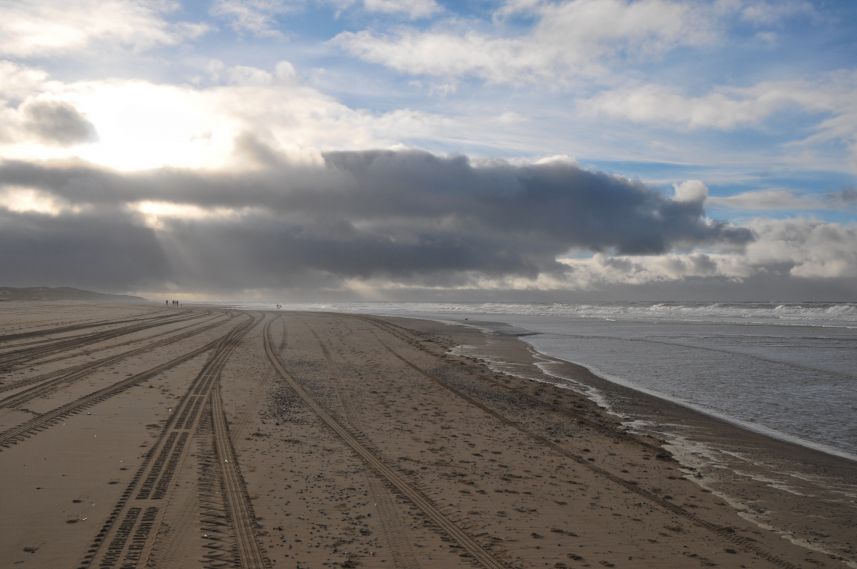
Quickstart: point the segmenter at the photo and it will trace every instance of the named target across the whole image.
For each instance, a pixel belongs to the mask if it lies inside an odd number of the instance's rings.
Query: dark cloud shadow
[[[482,277],[535,277],[541,274],[560,276],[568,269],[555,260],[573,249],[628,254],[653,254],[696,245],[727,244],[739,247],[753,239],[750,231],[707,219],[701,202],[676,202],[640,183],[562,163],[519,166],[503,162],[477,166],[465,157],[443,157],[420,151],[371,151],[326,153],[320,165],[292,164],[251,139],[242,141],[245,151],[254,153],[263,166],[250,172],[212,174],[171,169],[123,174],[87,165],[51,165],[8,161],[0,164],[0,184],[33,187],[91,213],[43,216],[4,214],[0,263],[18,267],[26,282],[79,283],[87,279],[101,287],[137,288],[168,282],[199,289],[223,289],[338,286],[345,279],[372,279],[430,286],[464,285]],[[157,230],[146,226],[140,216],[129,212],[129,204],[146,200],[194,205],[218,215],[194,219],[162,218]]]

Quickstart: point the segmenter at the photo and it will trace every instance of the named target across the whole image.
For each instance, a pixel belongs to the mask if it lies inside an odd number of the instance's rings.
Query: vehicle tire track
[[[274,348],[271,332],[271,323],[269,320],[264,329],[264,347],[269,360],[277,373],[316,415],[358,455],[367,465],[420,510],[443,532],[460,546],[468,556],[484,567],[491,569],[500,569],[508,567],[497,559],[486,549],[439,510],[430,499],[412,485],[400,474],[380,459],[365,445],[359,441],[357,436],[347,429],[320,405],[287,370],[282,358]]]
[[[21,406],[35,399],[46,395],[64,386],[79,380],[89,375],[98,369],[118,362],[128,358],[146,353],[161,347],[195,336],[222,325],[227,321],[219,321],[200,326],[196,323],[155,336],[154,338],[168,334],[173,334],[194,326],[198,327],[154,342],[150,344],[118,354],[76,366],[21,380],[12,384],[0,386],[0,393],[15,389],[28,388],[0,399],[0,408],[11,408]]]
[[[0,343],[4,343],[15,340],[41,336],[57,334],[97,327],[121,324],[125,323],[142,321],[166,317],[166,314],[158,316],[149,316],[142,318],[133,318],[117,320],[106,320],[61,326],[53,328],[36,330],[0,335]],[[154,314],[160,314],[167,311],[161,310]],[[170,315],[175,312],[169,311]]]
[[[218,339],[174,359],[127,378],[116,383],[81,397],[0,433],[0,451],[7,449],[56,424],[63,419],[80,412],[142,383],[161,373],[188,361],[199,355],[216,347],[220,340]]]
[[[571,452],[544,436],[534,432],[517,422],[507,417],[431,374],[403,356],[375,334],[378,341],[389,353],[422,376],[447,390],[451,393],[483,411],[505,425],[521,433],[557,454],[567,458],[648,501],[673,514],[681,517],[727,541],[783,569],[799,569],[799,566],[778,557],[755,543],[750,539],[736,534],[733,528],[720,526],[704,519],[690,511],[655,494],[590,462],[584,457]],[[400,340],[413,345],[413,339],[405,340],[374,319],[362,319],[373,324],[379,329]]]
[[[76,349],[69,352],[71,353],[60,353],[59,355],[45,359],[39,359],[38,365],[44,365],[67,359],[114,349],[151,340],[171,334],[205,322],[208,322],[223,317],[225,313],[217,313],[213,314],[206,312],[204,313],[198,313],[196,318],[190,318],[184,321],[190,323],[175,329],[168,330],[143,338],[133,338],[104,346],[89,348],[81,348],[79,354]]]
[[[228,516],[231,523],[236,545],[238,566],[244,569],[266,569],[270,567],[270,563],[256,537],[257,524],[254,511],[240,469],[229,433],[228,423],[225,416],[219,382],[213,386],[210,397],[210,409],[216,462],[220,471],[219,475],[224,489],[223,496]]]
[[[525,399],[531,404],[547,407],[553,411],[579,424],[585,426],[613,439],[623,438],[628,439],[627,433],[617,433],[615,429],[581,415],[559,405],[535,397],[524,390],[515,388],[496,381],[486,374],[482,378],[500,388],[515,394],[515,396]],[[399,325],[372,317],[354,316],[354,318],[372,323],[397,338],[418,350],[437,358],[437,354],[426,348],[425,343],[433,343],[433,340],[426,340],[415,337],[412,331]],[[656,453],[664,453],[663,447],[638,438],[634,438],[634,443]]]
[[[389,488],[383,484],[382,480],[375,472],[367,472],[367,484],[372,500],[375,505],[385,539],[389,547],[394,567],[398,569],[419,569],[420,565],[414,551],[405,525],[395,499]],[[342,394],[342,383],[335,373],[331,377],[337,399],[343,411],[343,417],[347,424],[357,432],[361,432],[359,414],[353,408],[351,398]],[[330,365],[335,365],[331,351],[326,343],[309,323],[302,321],[317,341],[323,354]],[[352,365],[347,363],[347,359],[341,350],[334,349],[337,353],[339,363],[348,366],[351,374],[362,377],[360,372]]]
[[[94,564],[101,569],[133,569],[146,563],[153,550],[164,514],[164,504],[180,465],[188,453],[190,435],[200,424],[201,408],[200,399],[208,399],[210,389],[214,386],[213,379],[218,377],[231,354],[243,338],[261,318],[250,317],[247,321],[238,324],[224,335],[205,347],[214,350],[185,393],[175,410],[162,429],[155,444],[145,455],[139,468],[84,556],[77,568],[86,569]],[[139,524],[132,512],[145,510],[150,517],[143,516]],[[121,518],[124,522],[116,526],[116,521]]]
[[[0,355],[0,371],[10,371],[25,364],[29,364],[42,358],[60,352],[69,350],[141,331],[158,326],[182,322],[197,317],[195,313],[169,319],[169,315],[152,322],[136,323],[120,328],[97,332],[79,337],[67,339],[61,339],[51,343],[21,350],[14,350]]]

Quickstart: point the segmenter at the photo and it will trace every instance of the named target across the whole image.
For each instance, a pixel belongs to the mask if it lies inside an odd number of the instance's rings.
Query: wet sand
[[[203,307],[126,306],[16,303],[0,303],[0,563],[5,567],[518,567],[844,567],[855,558],[852,529],[857,515],[855,470],[846,461],[824,460],[796,446],[776,456],[842,482],[841,494],[809,495],[790,486],[791,541],[738,509],[770,499],[760,475],[738,477],[729,484],[749,494],[738,504],[700,463],[709,459],[691,451],[678,462],[656,436],[632,432],[577,391],[563,387],[532,365],[534,354],[514,338],[489,337],[469,328],[424,321],[313,313],[242,312]],[[696,425],[750,449],[739,435],[652,399],[650,418]],[[817,520],[815,550],[799,545],[808,520]],[[595,382],[583,369],[565,363],[564,375]],[[780,526],[790,518],[780,513],[767,521]],[[749,437],[762,449],[776,447]]]

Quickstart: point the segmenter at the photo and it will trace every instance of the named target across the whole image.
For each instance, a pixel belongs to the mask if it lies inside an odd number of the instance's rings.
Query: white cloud
[[[683,97],[671,88],[659,85],[644,85],[635,87],[615,89],[603,92],[593,97],[578,102],[578,109],[586,114],[631,120],[638,123],[651,122],[674,124],[685,126],[731,126],[740,119],[747,120],[747,111],[743,112],[740,118],[735,116],[737,104],[733,103],[722,97],[696,98]],[[732,112],[727,115],[724,111],[724,104],[729,104]],[[719,103],[715,108],[714,101]]]
[[[502,20],[510,16],[525,14],[537,14],[540,9],[546,4],[546,0],[505,0],[501,6],[495,11],[494,15],[495,19]]]
[[[525,7],[537,14],[537,23],[528,33],[508,36],[470,31],[461,32],[456,26],[429,30],[401,29],[391,34],[378,34],[368,31],[342,33],[332,40],[334,44],[365,60],[384,65],[405,73],[449,77],[474,76],[496,83],[520,83],[538,80],[560,81],[570,76],[603,72],[605,60],[615,56],[635,58],[656,56],[676,46],[705,44],[715,38],[715,30],[704,7],[667,0],[642,0],[635,2],[620,0],[578,0],[574,2],[530,4]]]
[[[288,0],[216,0],[211,9],[212,15],[227,21],[235,31],[249,33],[264,37],[277,37],[282,35],[277,22],[277,17],[287,13],[296,11],[301,8],[301,3]]]
[[[857,192],[850,190],[844,190],[837,192],[823,192],[809,193],[779,188],[772,188],[742,192],[725,196],[710,196],[708,187],[701,180],[688,180],[674,185],[674,200],[678,202],[704,202],[706,206],[710,206],[741,211],[793,211],[845,210],[857,207]]]
[[[169,22],[165,16],[176,8],[175,3],[158,0],[43,0],[32,2],[14,0],[0,3],[0,55],[16,57],[28,57],[49,55],[88,48],[97,43],[106,43],[140,50],[162,45],[172,45],[203,34],[208,28],[201,24]]]
[[[40,69],[24,67],[10,61],[0,60],[0,101],[4,100],[18,100],[38,92],[44,88],[44,84],[48,81],[48,74]]]
[[[274,76],[269,72],[255,67],[243,66],[233,66],[226,71],[227,78],[228,82],[236,85],[255,86],[260,86],[269,85],[273,82]]]
[[[783,219],[751,219],[745,226],[754,232],[756,239],[740,251],[698,251],[646,256],[614,256],[599,254],[584,259],[572,258],[560,260],[571,269],[562,283],[553,283],[555,288],[587,289],[609,284],[639,284],[685,280],[691,278],[719,277],[738,281],[762,275],[811,279],[837,279],[857,277],[857,223],[836,223],[806,218]]]
[[[148,169],[168,166],[217,169],[251,167],[255,162],[241,146],[248,133],[272,149],[296,159],[313,159],[322,150],[334,150],[390,147],[412,139],[462,135],[474,128],[441,116],[405,109],[382,113],[354,109],[299,82],[292,64],[281,60],[272,71],[246,66],[228,67],[216,61],[210,65],[213,76],[221,81],[219,85],[196,87],[133,80],[55,81],[41,71],[18,66],[0,66],[0,84],[18,81],[20,101],[0,103],[0,152],[5,158],[31,160],[83,158],[96,164],[124,170]],[[44,138],[44,128],[33,130],[32,110],[50,102],[52,108],[69,109],[89,123],[98,138],[79,136],[62,146]],[[62,135],[67,135],[69,121],[52,127]],[[33,79],[19,82],[20,76]]]
[[[607,284],[627,284],[636,285],[657,282],[674,281],[698,277],[723,277],[737,279],[749,277],[752,273],[749,267],[742,263],[739,255],[719,254],[709,254],[697,252],[682,254],[670,254],[646,256],[613,256],[598,254],[586,259],[565,259],[561,261],[570,268],[562,288],[581,289],[593,288]]]
[[[706,185],[701,180],[688,180],[674,185],[674,200],[680,202],[704,202],[708,196],[709,191]]]
[[[302,82],[300,75],[288,61],[280,61],[271,69],[243,66],[228,66],[217,60],[200,63],[208,77],[191,84],[178,85],[140,80],[114,79],[61,82],[40,70],[16,65],[0,66],[0,84],[17,82],[19,94],[15,100],[0,101],[0,152],[5,158],[31,160],[84,158],[97,164],[125,170],[145,169],[166,166],[210,168],[246,167],[243,150],[236,154],[236,140],[243,140],[248,132],[272,149],[302,159],[325,150],[388,148],[400,145],[445,151],[450,147],[461,153],[471,146],[484,154],[486,148],[495,148],[499,156],[554,154],[567,151],[558,135],[541,130],[534,134],[530,117],[501,106],[441,114],[408,108],[397,108],[384,112],[351,107]],[[25,108],[35,101],[69,104],[91,124],[98,140],[60,146],[44,144],[23,130]],[[33,80],[17,81],[22,76]]]
[[[683,95],[673,88],[661,85],[647,84],[620,88],[603,92],[578,103],[578,109],[587,114],[625,119],[640,123],[657,123],[692,128],[709,128],[728,129],[757,124],[775,113],[790,107],[803,109],[810,112],[843,112],[854,106],[848,98],[857,81],[856,75],[849,85],[832,85],[826,82],[820,88],[817,82],[794,81],[788,82],[766,82],[747,88],[720,87],[700,96]]]
[[[814,18],[818,17],[815,7],[809,2],[801,0],[778,0],[774,2],[763,0],[731,2],[724,2],[724,6],[732,5],[737,12],[740,19],[746,22],[757,25],[777,25],[786,20],[798,17],[807,18]]]
[[[791,276],[806,278],[830,278],[857,277],[857,223],[832,223],[814,219],[797,218],[784,220],[762,219],[754,220],[747,225],[758,235],[758,240],[747,247],[746,262],[754,267],[768,267],[774,265],[785,265]]]
[[[762,82],[748,87],[719,87],[699,96],[686,95],[671,87],[653,84],[634,85],[608,90],[577,102],[578,113],[593,118],[608,118],[681,129],[709,129],[730,130],[749,127],[758,128],[781,112],[796,110],[811,116],[820,117],[809,135],[796,140],[783,142],[783,148],[798,153],[798,158],[808,164],[830,157],[815,152],[814,148],[831,141],[839,142],[849,148],[853,158],[852,168],[857,169],[857,96],[857,73],[850,71],[839,71],[804,80]]]
[[[830,201],[825,201],[824,197],[796,193],[790,190],[780,189],[767,189],[740,193],[729,196],[710,197],[707,201],[710,205],[739,210],[750,211],[797,210],[811,210],[830,209],[834,204]]]
[[[275,75],[279,81],[292,81],[297,78],[297,74],[293,65],[289,61],[283,60],[276,64],[275,69]]]
[[[364,0],[364,8],[369,11],[404,15],[411,19],[426,18],[434,15],[442,11],[441,6],[434,0]]]
[[[523,15],[536,23],[525,33],[510,34],[501,24],[493,32],[479,32],[467,27],[462,28],[460,20],[451,20],[447,25],[428,30],[406,28],[382,35],[368,31],[341,33],[333,42],[359,57],[409,74],[451,77],[472,76],[496,83],[518,83],[531,81],[562,80],[572,76],[602,72],[616,56],[633,60],[654,57],[676,47],[709,44],[720,38],[729,20],[737,20],[755,27],[773,26],[791,18],[816,14],[812,5],[802,0],[785,0],[773,3],[762,0],[721,0],[711,3],[674,0],[506,0],[493,13],[494,23],[503,24],[508,18]],[[434,0],[403,2],[396,0],[364,0],[364,7],[369,10],[410,12],[411,17],[432,15],[437,5]]]

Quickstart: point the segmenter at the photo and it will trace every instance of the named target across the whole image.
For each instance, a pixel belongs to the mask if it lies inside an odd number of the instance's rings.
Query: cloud
[[[40,195],[81,208],[77,214],[63,211],[41,216],[33,235],[9,236],[21,244],[20,255],[35,241],[47,248],[53,238],[61,251],[64,230],[72,232],[64,242],[81,243],[75,232],[83,229],[76,221],[99,211],[102,217],[121,220],[142,243],[116,242],[115,247],[151,251],[152,238],[166,260],[157,266],[171,268],[160,280],[200,288],[247,288],[283,286],[341,286],[349,280],[376,280],[409,285],[458,286],[488,278],[553,279],[561,283],[567,267],[556,260],[572,249],[629,255],[663,253],[675,248],[715,244],[738,248],[751,241],[750,231],[706,219],[700,203],[675,202],[638,183],[581,168],[565,160],[518,165],[498,161],[477,165],[464,157],[444,157],[417,151],[326,152],[322,164],[295,164],[267,149],[267,166],[250,172],[209,174],[180,170],[121,173],[84,165],[67,166],[5,161],[0,168],[0,185],[31,189]],[[121,256],[118,250],[105,254],[106,264]],[[125,277],[128,284],[141,280],[138,271]],[[26,227],[21,218],[13,226]],[[53,282],[62,280],[60,270]]]
[[[561,261],[571,268],[565,285],[585,289],[599,288],[610,285],[634,285],[719,279],[731,281],[734,288],[740,288],[738,283],[764,280],[767,287],[754,291],[752,287],[746,287],[758,298],[777,297],[778,291],[769,287],[794,287],[792,280],[797,279],[823,285],[824,281],[835,280],[845,284],[851,295],[857,292],[853,279],[857,274],[857,223],[840,224],[808,218],[794,218],[784,220],[762,219],[750,220],[746,226],[756,237],[740,252],[705,252],[673,253],[635,257],[598,254],[586,259],[566,259]]]
[[[168,280],[171,273],[169,262],[154,232],[144,226],[129,215],[114,211],[109,216],[99,212],[73,214],[47,215],[32,212],[16,213],[0,208],[0,260],[16,270],[5,273],[4,280],[12,285],[40,285],[44,283],[63,283],[116,290],[149,285],[161,287]]]
[[[853,165],[857,166],[857,100],[853,95],[857,87],[857,72],[839,70],[808,79],[762,82],[746,87],[716,87],[706,93],[694,96],[682,93],[675,88],[657,84],[638,84],[609,89],[587,98],[578,100],[576,106],[582,115],[600,119],[608,118],[679,129],[714,129],[726,131],[742,128],[756,128],[775,119],[778,114],[797,111],[816,122],[808,131],[794,130],[795,139],[783,143],[784,148],[806,154],[828,142],[835,141],[850,149]]]
[[[651,283],[680,281],[696,278],[728,278],[732,280],[749,277],[753,272],[740,262],[741,257],[733,254],[710,254],[699,252],[633,257],[598,254],[586,259],[570,259],[563,261],[570,269],[568,279],[575,289],[590,289],[619,284],[636,286]]]
[[[857,223],[837,224],[809,218],[795,218],[786,220],[758,219],[752,221],[747,225],[761,238],[748,246],[746,258],[748,263],[755,266],[780,267],[793,277],[810,278],[857,278]]]
[[[728,129],[755,125],[774,114],[789,108],[797,108],[809,112],[855,113],[850,95],[857,84],[857,75],[844,76],[840,75],[840,80],[832,83],[833,76],[817,81],[764,82],[747,88],[720,87],[700,96],[686,96],[667,86],[650,84],[631,86],[605,91],[587,99],[579,100],[578,107],[581,111],[598,116],[625,119],[640,123],[656,123],[693,128],[707,128]]]
[[[225,21],[236,32],[249,34],[265,38],[276,38],[284,36],[278,19],[283,16],[304,11],[313,4],[333,6],[338,16],[344,10],[352,9],[359,4],[365,11],[405,17],[414,20],[431,17],[444,10],[435,0],[363,0],[359,3],[355,0],[315,0],[315,2],[304,2],[297,0],[215,0],[210,11],[211,15]]]
[[[807,1],[720,0],[713,2],[692,2],[676,0],[507,0],[494,9],[491,26],[475,25],[460,18],[450,18],[430,28],[406,27],[380,32],[369,30],[341,33],[333,39],[333,44],[366,61],[383,65],[405,74],[451,78],[473,77],[497,84],[522,84],[538,82],[557,88],[575,77],[600,78],[609,83],[616,79],[609,73],[621,63],[639,63],[658,58],[677,48],[715,45],[735,33],[745,36],[748,27],[768,42],[777,35],[771,30],[797,18],[819,20],[815,7]],[[366,0],[366,4],[401,6],[415,4],[390,0]]]
[[[473,76],[494,83],[525,83],[533,81],[560,81],[571,76],[604,73],[606,61],[613,57],[638,58],[656,56],[677,46],[707,44],[716,35],[711,20],[705,18],[705,10],[694,5],[664,0],[642,0],[635,2],[620,0],[579,0],[574,2],[540,3],[528,6],[537,19],[532,29],[520,34],[484,33],[468,29],[462,32],[455,22],[427,30],[401,28],[391,33],[378,34],[368,30],[341,33],[332,40],[333,44],[364,60],[384,65],[406,74],[451,77]],[[509,8],[500,8],[499,14],[506,14]]]
[[[263,37],[281,37],[282,33],[279,28],[277,18],[282,15],[301,10],[301,3],[289,0],[216,0],[212,6],[211,11],[212,15],[226,21],[232,29],[240,33],[248,33]]]
[[[806,294],[806,282],[825,290],[857,292],[857,224],[829,222],[810,218],[751,219],[736,226],[710,220],[703,209],[711,200],[702,181],[678,183],[673,200],[637,182],[583,169],[566,159],[531,162],[476,161],[415,151],[327,152],[320,163],[293,162],[247,134],[243,151],[257,155],[259,168],[230,174],[170,169],[122,173],[88,165],[46,164],[7,161],[0,164],[0,264],[22,268],[14,274],[17,283],[61,283],[126,290],[161,290],[173,288],[217,294],[247,290],[338,291],[345,295],[374,289],[394,295],[420,290],[464,294],[468,291],[566,291],[651,289],[651,285],[685,282],[725,294],[743,289],[748,297],[769,296],[771,285]],[[824,194],[821,203],[854,202],[853,191]],[[108,236],[95,244],[97,234]]]
[[[183,22],[174,23],[167,20],[165,16],[176,9],[175,3],[159,0],[41,0],[37,2],[0,2],[0,55],[26,58],[60,54],[84,49],[99,43],[141,50],[163,45],[173,45],[199,36],[207,31],[206,25]]]
[[[705,201],[708,197],[709,191],[706,185],[700,180],[687,180],[674,186],[675,200],[679,202],[692,203],[696,202],[701,203]]]
[[[817,196],[797,194],[789,190],[775,189],[770,189],[738,193],[728,196],[709,197],[708,203],[715,206],[746,211],[773,210],[803,210],[826,209],[831,207]]]
[[[56,82],[49,80],[48,75],[40,70],[18,66],[9,62],[0,61],[0,126],[0,149],[7,151],[16,145],[32,150],[33,144],[56,148],[97,141],[97,133],[93,124],[71,103],[53,98],[50,93],[60,85]]]
[[[246,66],[213,66],[215,84],[197,87],[121,79],[65,82],[53,80],[39,70],[13,65],[0,67],[0,84],[15,84],[20,98],[11,103],[0,100],[0,151],[6,158],[39,159],[83,159],[120,169],[138,169],[168,166],[212,168],[248,167],[233,147],[245,132],[252,132],[275,150],[309,158],[318,158],[318,150],[368,146],[389,146],[402,142],[405,129],[419,137],[431,129],[440,131],[441,119],[417,112],[397,111],[387,116],[351,108],[300,82],[291,63],[280,61],[272,71]],[[98,144],[63,149],[55,143],[92,141],[93,129],[98,135]]]
[[[62,82],[37,69],[15,65],[0,68],[0,84],[16,84],[20,96],[8,101],[0,100],[0,154],[9,159],[82,159],[113,168],[129,170],[169,166],[214,169],[246,168],[257,162],[252,153],[234,151],[247,132],[276,151],[303,159],[318,160],[321,151],[416,146],[427,148],[454,148],[458,150],[495,148],[507,153],[557,152],[558,136],[545,132],[527,136],[528,118],[510,111],[500,112],[490,107],[460,114],[440,114],[402,107],[384,111],[353,108],[305,83],[292,64],[284,60],[267,69],[248,66],[229,66],[214,59],[204,64],[208,77],[194,85],[178,85],[139,80],[115,79]],[[45,100],[71,105],[92,124],[98,135],[98,143],[74,147],[40,143],[21,128],[26,105]]]
[[[11,186],[0,187],[0,208],[17,213],[36,213],[44,215],[56,216],[62,213],[80,213],[83,208],[71,206],[66,202],[53,195],[32,188]]]
[[[42,91],[49,78],[48,74],[42,70],[34,68],[21,66],[11,61],[0,60],[0,101],[17,101]]]
[[[735,3],[735,7],[741,20],[755,25],[778,25],[795,18],[814,19],[819,17],[818,13],[812,3],[802,0],[780,0],[773,2],[761,0],[763,1],[755,1]]]
[[[404,15],[411,19],[416,19],[430,17],[442,11],[442,7],[434,0],[410,0],[406,2],[402,2],[398,0],[364,0],[363,4],[365,10],[370,11]]]
[[[23,111],[25,118],[24,129],[34,134],[37,138],[50,144],[64,145],[87,142],[97,141],[97,134],[93,125],[71,105],[63,102],[35,101],[24,106]]]
[[[808,211],[852,209],[857,206],[857,191],[846,189],[835,192],[802,193],[784,189],[766,189],[738,193],[727,196],[715,196],[709,197],[707,203],[712,206],[745,211]]]

